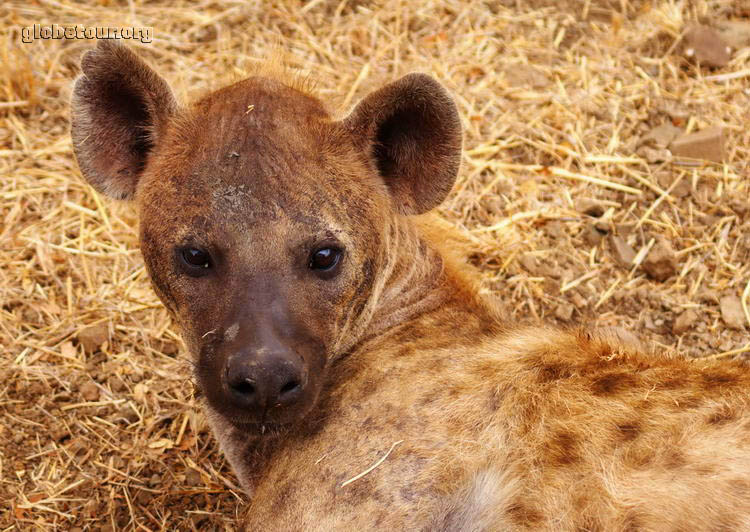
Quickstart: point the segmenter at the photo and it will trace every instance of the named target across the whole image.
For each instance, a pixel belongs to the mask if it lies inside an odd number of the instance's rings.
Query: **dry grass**
[[[154,43],[133,45],[168,78],[183,99],[239,76],[280,48],[291,67],[309,73],[333,108],[345,109],[380,83],[416,69],[432,73],[455,94],[466,129],[465,154],[461,178],[441,212],[463,228],[474,249],[471,260],[482,269],[485,289],[505,301],[508,320],[547,319],[624,326],[654,343],[693,355],[734,356],[747,350],[747,333],[724,326],[718,302],[722,296],[749,297],[750,211],[748,100],[750,48],[737,49],[728,67],[712,73],[685,62],[676,43],[689,22],[750,18],[745,0],[619,0],[383,1],[179,2],[90,2],[40,0],[4,3],[0,14],[0,189],[0,530],[209,530],[233,521],[240,496],[197,408],[179,338],[149,286],[138,249],[132,207],[102,199],[83,182],[73,160],[68,132],[68,95],[79,57],[91,42],[55,40],[21,44],[20,28],[34,23],[97,26],[154,26]],[[727,132],[725,164],[648,163],[637,151],[638,140],[652,127],[668,121],[691,130],[721,124]],[[642,258],[660,238],[677,250],[676,274],[662,282],[650,281],[640,267],[620,267],[603,232],[622,236]],[[85,350],[78,333],[92,324],[105,324],[107,342]],[[679,338],[671,332],[676,316],[694,308],[696,322]]]

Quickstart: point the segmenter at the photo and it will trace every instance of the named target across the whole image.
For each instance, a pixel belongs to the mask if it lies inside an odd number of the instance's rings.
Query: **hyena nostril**
[[[256,389],[255,384],[249,379],[245,379],[235,383],[232,383],[230,386],[233,391],[243,396],[250,397],[255,393]]]

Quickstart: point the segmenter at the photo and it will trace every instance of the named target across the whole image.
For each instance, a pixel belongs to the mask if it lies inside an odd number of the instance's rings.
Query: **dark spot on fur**
[[[430,405],[434,403],[439,399],[442,394],[443,390],[439,388],[435,388],[430,390],[421,397],[417,403],[421,406],[425,406]]]
[[[630,441],[636,438],[640,435],[641,431],[641,426],[639,421],[633,419],[633,421],[622,423],[616,425],[617,433],[622,441]]]
[[[519,500],[513,504],[508,508],[507,512],[510,516],[512,520],[520,526],[531,527],[540,523],[543,518],[541,512]]]
[[[668,389],[668,390],[680,388],[685,386],[688,382],[684,375],[680,374],[674,374],[667,377],[661,382],[659,387],[663,389]]]
[[[374,498],[376,495],[376,482],[373,476],[367,475],[343,487],[340,487],[342,482],[349,479],[344,479],[340,482],[336,482],[336,489],[343,504],[356,504],[366,499]],[[352,473],[349,477],[353,477],[356,473]]]
[[[707,418],[707,423],[711,425],[721,425],[734,420],[738,418],[738,412],[734,409],[727,405],[723,405],[709,414]]]
[[[502,404],[503,393],[499,389],[495,388],[490,391],[489,398],[488,407],[491,412],[495,412],[499,409]]]
[[[677,397],[672,403],[677,411],[678,410],[683,411],[687,409],[694,409],[699,407],[703,405],[704,401],[702,398],[692,395],[684,395],[686,396]]]
[[[402,500],[410,503],[417,501],[417,495],[411,486],[404,486],[399,490],[399,494]]]
[[[702,382],[704,388],[709,389],[720,388],[737,383],[737,376],[724,371],[713,369],[715,370],[708,370],[701,374]]]
[[[672,447],[665,453],[664,462],[664,466],[668,469],[675,469],[683,467],[688,463],[684,454],[680,449],[676,447]]]
[[[566,365],[555,363],[548,363],[542,365],[539,369],[538,378],[541,383],[545,383],[568,378],[572,376],[572,369]]]
[[[703,476],[709,476],[713,475],[717,472],[716,468],[711,465],[698,465],[693,468],[696,474]]]
[[[578,442],[576,436],[571,432],[560,430],[547,443],[545,451],[545,458],[548,463],[552,465],[564,466],[574,463],[580,459],[578,449]]]
[[[289,481],[286,481],[283,486],[275,490],[276,494],[273,506],[276,508],[283,508],[289,503],[294,491],[293,483]]]
[[[366,399],[373,394],[378,390],[378,382],[372,379],[368,379],[363,382],[359,389],[359,396],[360,400]]]
[[[368,431],[374,428],[375,424],[374,420],[373,420],[372,416],[369,416],[365,419],[364,419],[360,425],[360,429],[363,431]]]
[[[622,372],[613,372],[601,376],[593,380],[592,385],[592,390],[595,395],[612,395],[620,392],[632,387],[635,383],[635,378],[630,374]]]

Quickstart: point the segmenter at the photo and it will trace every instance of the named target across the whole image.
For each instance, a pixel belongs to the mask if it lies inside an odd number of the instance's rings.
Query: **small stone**
[[[97,385],[93,381],[89,381],[79,386],[79,392],[84,399],[88,401],[97,401],[99,398],[99,393],[100,391]]]
[[[533,254],[529,253],[525,253],[520,259],[520,262],[523,268],[532,275],[536,274],[538,267],[537,261]]]
[[[203,485],[202,477],[201,477],[200,473],[194,470],[189,470],[186,474],[186,479],[185,481],[188,486],[199,486]]]
[[[562,238],[565,234],[565,230],[561,223],[561,222],[555,220],[547,223],[544,226],[544,228],[549,237],[554,238]]]
[[[746,47],[750,47],[750,21],[736,20],[722,20],[717,23],[716,31],[727,44],[729,46],[735,50]]]
[[[117,421],[129,425],[139,420],[139,416],[134,410],[133,408],[126,404],[126,406],[121,407],[117,414]]]
[[[684,53],[689,59],[699,62],[701,65],[713,68],[721,68],[727,65],[731,57],[731,50],[729,46],[715,30],[706,26],[696,25],[687,31],[682,44]]]
[[[571,320],[574,309],[573,305],[566,303],[562,303],[557,306],[555,313],[555,316],[562,321],[567,322]]]
[[[668,122],[654,128],[646,135],[641,139],[640,144],[660,148],[667,148],[677,136],[684,131]]]
[[[677,198],[682,198],[686,197],[691,194],[692,187],[690,181],[686,179],[681,180],[672,190],[671,195]]]
[[[536,68],[525,64],[517,64],[507,67],[504,72],[507,82],[510,87],[528,87],[536,89],[547,87],[550,83],[549,79],[546,75]]]
[[[99,505],[95,498],[90,498],[84,506],[85,515],[92,517],[97,513],[99,509]]]
[[[698,314],[692,309],[688,309],[678,316],[673,323],[672,332],[674,335],[678,336],[683,334],[691,328],[698,318]]]
[[[740,299],[736,296],[732,295],[721,297],[720,302],[719,301],[722,318],[726,325],[731,329],[740,330],[744,329],[747,322]]]
[[[636,254],[632,247],[620,236],[611,235],[609,240],[615,262],[623,268],[629,268],[632,264]]]
[[[601,217],[605,212],[605,206],[599,202],[589,199],[581,199],[576,202],[576,210],[585,214],[589,216],[596,217]]]
[[[71,437],[70,431],[64,428],[56,428],[52,433],[53,439],[57,442],[61,442],[69,440]]]
[[[706,288],[702,288],[696,295],[697,299],[702,303],[706,303],[715,304],[719,302],[719,297],[716,291],[712,289]]]
[[[127,390],[127,387],[123,380],[118,376],[112,374],[107,381],[111,390],[116,393],[121,393]]]
[[[162,480],[160,475],[156,473],[154,473],[150,478],[148,482],[149,487],[153,488],[161,484]]]
[[[159,351],[164,354],[168,356],[174,356],[178,351],[178,347],[176,343],[171,341],[162,341],[159,345]]]
[[[576,307],[580,309],[586,306],[587,302],[585,298],[575,291],[571,296],[571,298],[570,298],[572,302]]]
[[[722,162],[724,155],[724,141],[723,128],[719,127],[711,127],[698,132],[679,136],[672,143],[670,147],[673,156],[707,160],[715,162]]]
[[[107,341],[109,337],[109,328],[107,322],[103,322],[87,327],[79,331],[77,335],[78,340],[84,348],[87,353],[93,353],[97,351],[103,343]]]
[[[640,146],[636,151],[636,155],[637,155],[644,159],[650,164],[655,164],[670,160],[672,156],[671,152],[667,149],[663,148],[655,148],[647,146]]]
[[[677,259],[674,251],[667,241],[661,240],[655,244],[646,257],[642,264],[642,268],[650,278],[659,281],[664,281],[676,273],[677,267]]]
[[[583,229],[582,233],[582,237],[585,243],[590,246],[595,246],[599,244],[603,238],[607,233],[606,231],[601,231],[597,226],[593,224],[589,224]]]

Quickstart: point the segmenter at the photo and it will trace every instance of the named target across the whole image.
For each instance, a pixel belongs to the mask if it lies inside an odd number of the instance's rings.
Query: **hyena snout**
[[[225,368],[225,377],[227,400],[237,408],[254,414],[260,419],[269,411],[293,407],[303,398],[307,383],[307,371],[301,358],[291,351],[264,352],[241,351],[229,356]]]

